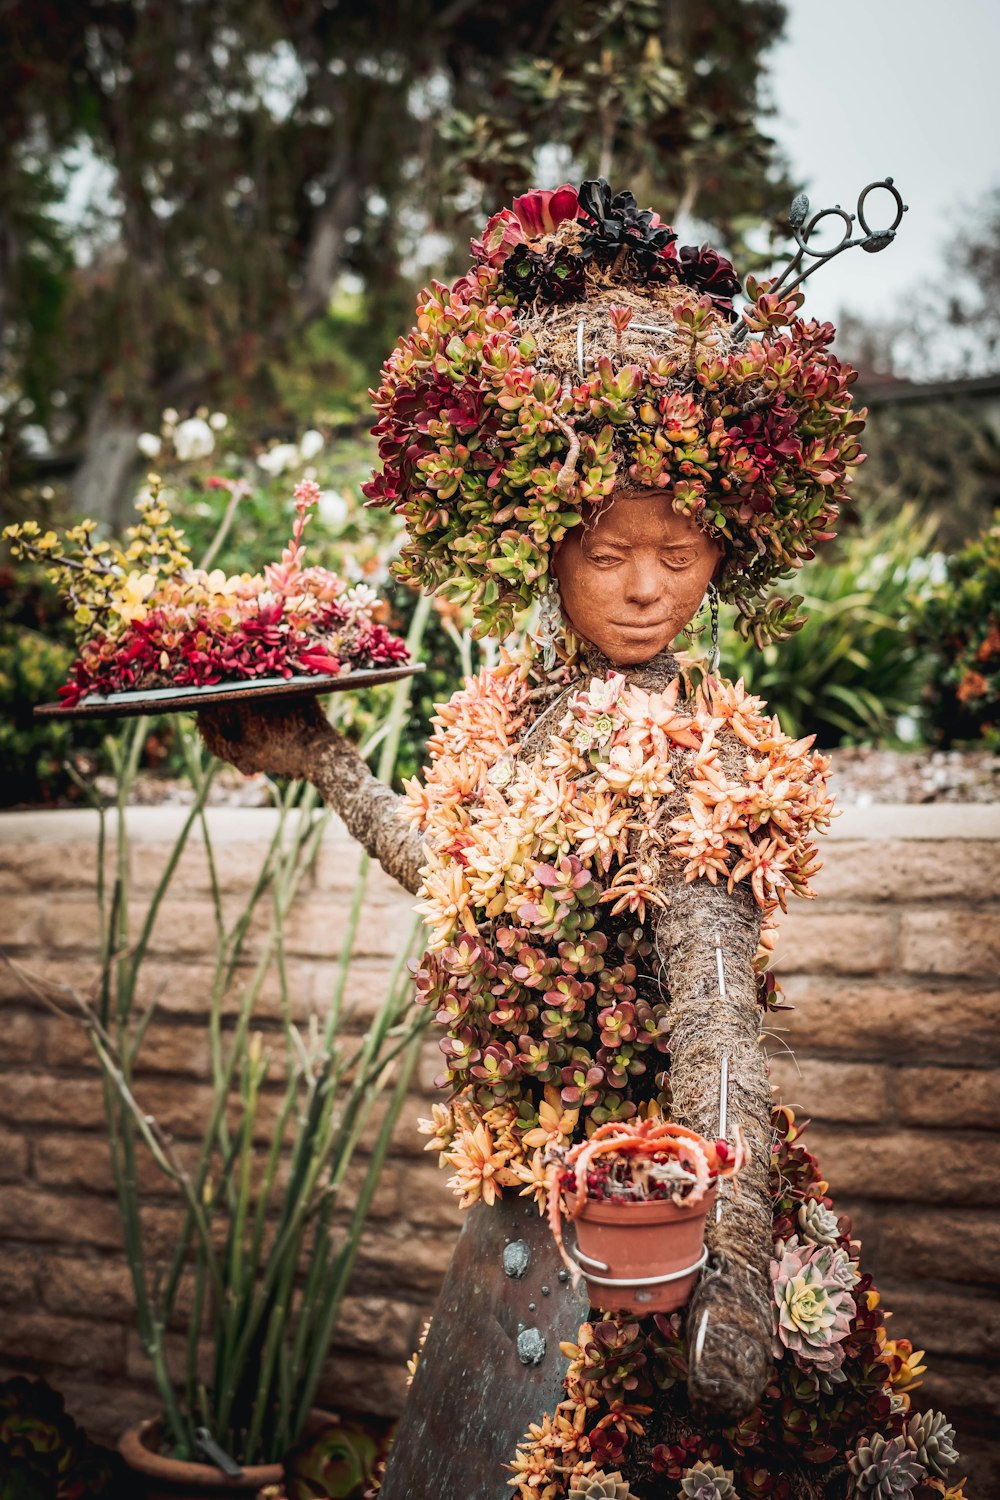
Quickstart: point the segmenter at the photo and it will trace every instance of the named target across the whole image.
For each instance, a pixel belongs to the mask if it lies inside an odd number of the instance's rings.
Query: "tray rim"
[[[338,674],[301,674],[288,678],[265,678],[196,686],[131,690],[102,697],[90,695],[68,709],[60,701],[35,705],[33,715],[36,719],[52,721],[134,717],[185,712],[218,704],[246,701],[255,697],[274,700],[355,690],[397,681],[423,673],[427,668],[425,662],[409,662],[384,667],[360,668]]]

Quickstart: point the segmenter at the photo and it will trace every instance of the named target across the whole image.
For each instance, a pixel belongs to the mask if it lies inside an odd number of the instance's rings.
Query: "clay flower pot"
[[[205,1500],[225,1494],[254,1498],[263,1486],[282,1484],[283,1464],[275,1463],[246,1467],[239,1478],[228,1478],[212,1465],[175,1459],[159,1453],[160,1428],[157,1419],[149,1419],[127,1430],[119,1441],[119,1451],[131,1472],[142,1477],[142,1488],[135,1491],[147,1500]]]
[[[608,1312],[629,1312],[639,1316],[679,1309],[688,1302],[707,1256],[704,1239],[706,1217],[716,1197],[714,1184],[696,1203],[677,1205],[668,1200],[629,1201],[588,1199],[572,1220],[577,1236],[576,1259],[583,1272],[592,1306]]]
[[[576,1285],[583,1273],[593,1305],[605,1311],[644,1314],[674,1310],[686,1304],[708,1255],[704,1245],[705,1222],[720,1179],[735,1177],[746,1159],[745,1142],[738,1126],[732,1146],[724,1139],[711,1140],[679,1124],[653,1117],[631,1122],[607,1122],[569,1150],[556,1150],[548,1178],[548,1219],[558,1250]],[[563,1193],[570,1221],[577,1230],[575,1255],[563,1244]]]

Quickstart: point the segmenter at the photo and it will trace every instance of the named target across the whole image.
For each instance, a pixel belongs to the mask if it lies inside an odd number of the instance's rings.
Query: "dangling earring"
[[[721,656],[719,636],[719,593],[713,581],[708,587],[708,594],[711,628],[711,651],[709,663],[710,672],[714,677],[718,672]]]
[[[530,633],[532,641],[541,649],[543,670],[551,673],[556,661],[556,642],[561,638],[563,631],[560,595],[556,584],[550,579],[541,597],[538,615],[534,630]]]

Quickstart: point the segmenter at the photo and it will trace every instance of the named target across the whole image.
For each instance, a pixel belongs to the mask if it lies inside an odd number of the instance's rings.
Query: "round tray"
[[[383,668],[359,669],[336,675],[303,675],[286,678],[264,678],[244,682],[121,692],[102,696],[93,695],[68,708],[59,703],[48,703],[34,707],[35,718],[59,720],[133,717],[144,715],[161,715],[210,707],[214,704],[264,699],[270,700],[357,690],[401,679],[424,672],[424,663],[409,663]]]

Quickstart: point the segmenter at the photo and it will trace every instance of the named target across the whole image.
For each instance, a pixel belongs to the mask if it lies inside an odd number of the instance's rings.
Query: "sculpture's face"
[[[556,548],[553,565],[565,617],[576,634],[595,645],[617,666],[641,664],[665,649],[696,614],[721,555],[721,547],[692,521],[676,513],[662,490],[618,492],[601,507],[593,524],[581,524],[571,529]]]

